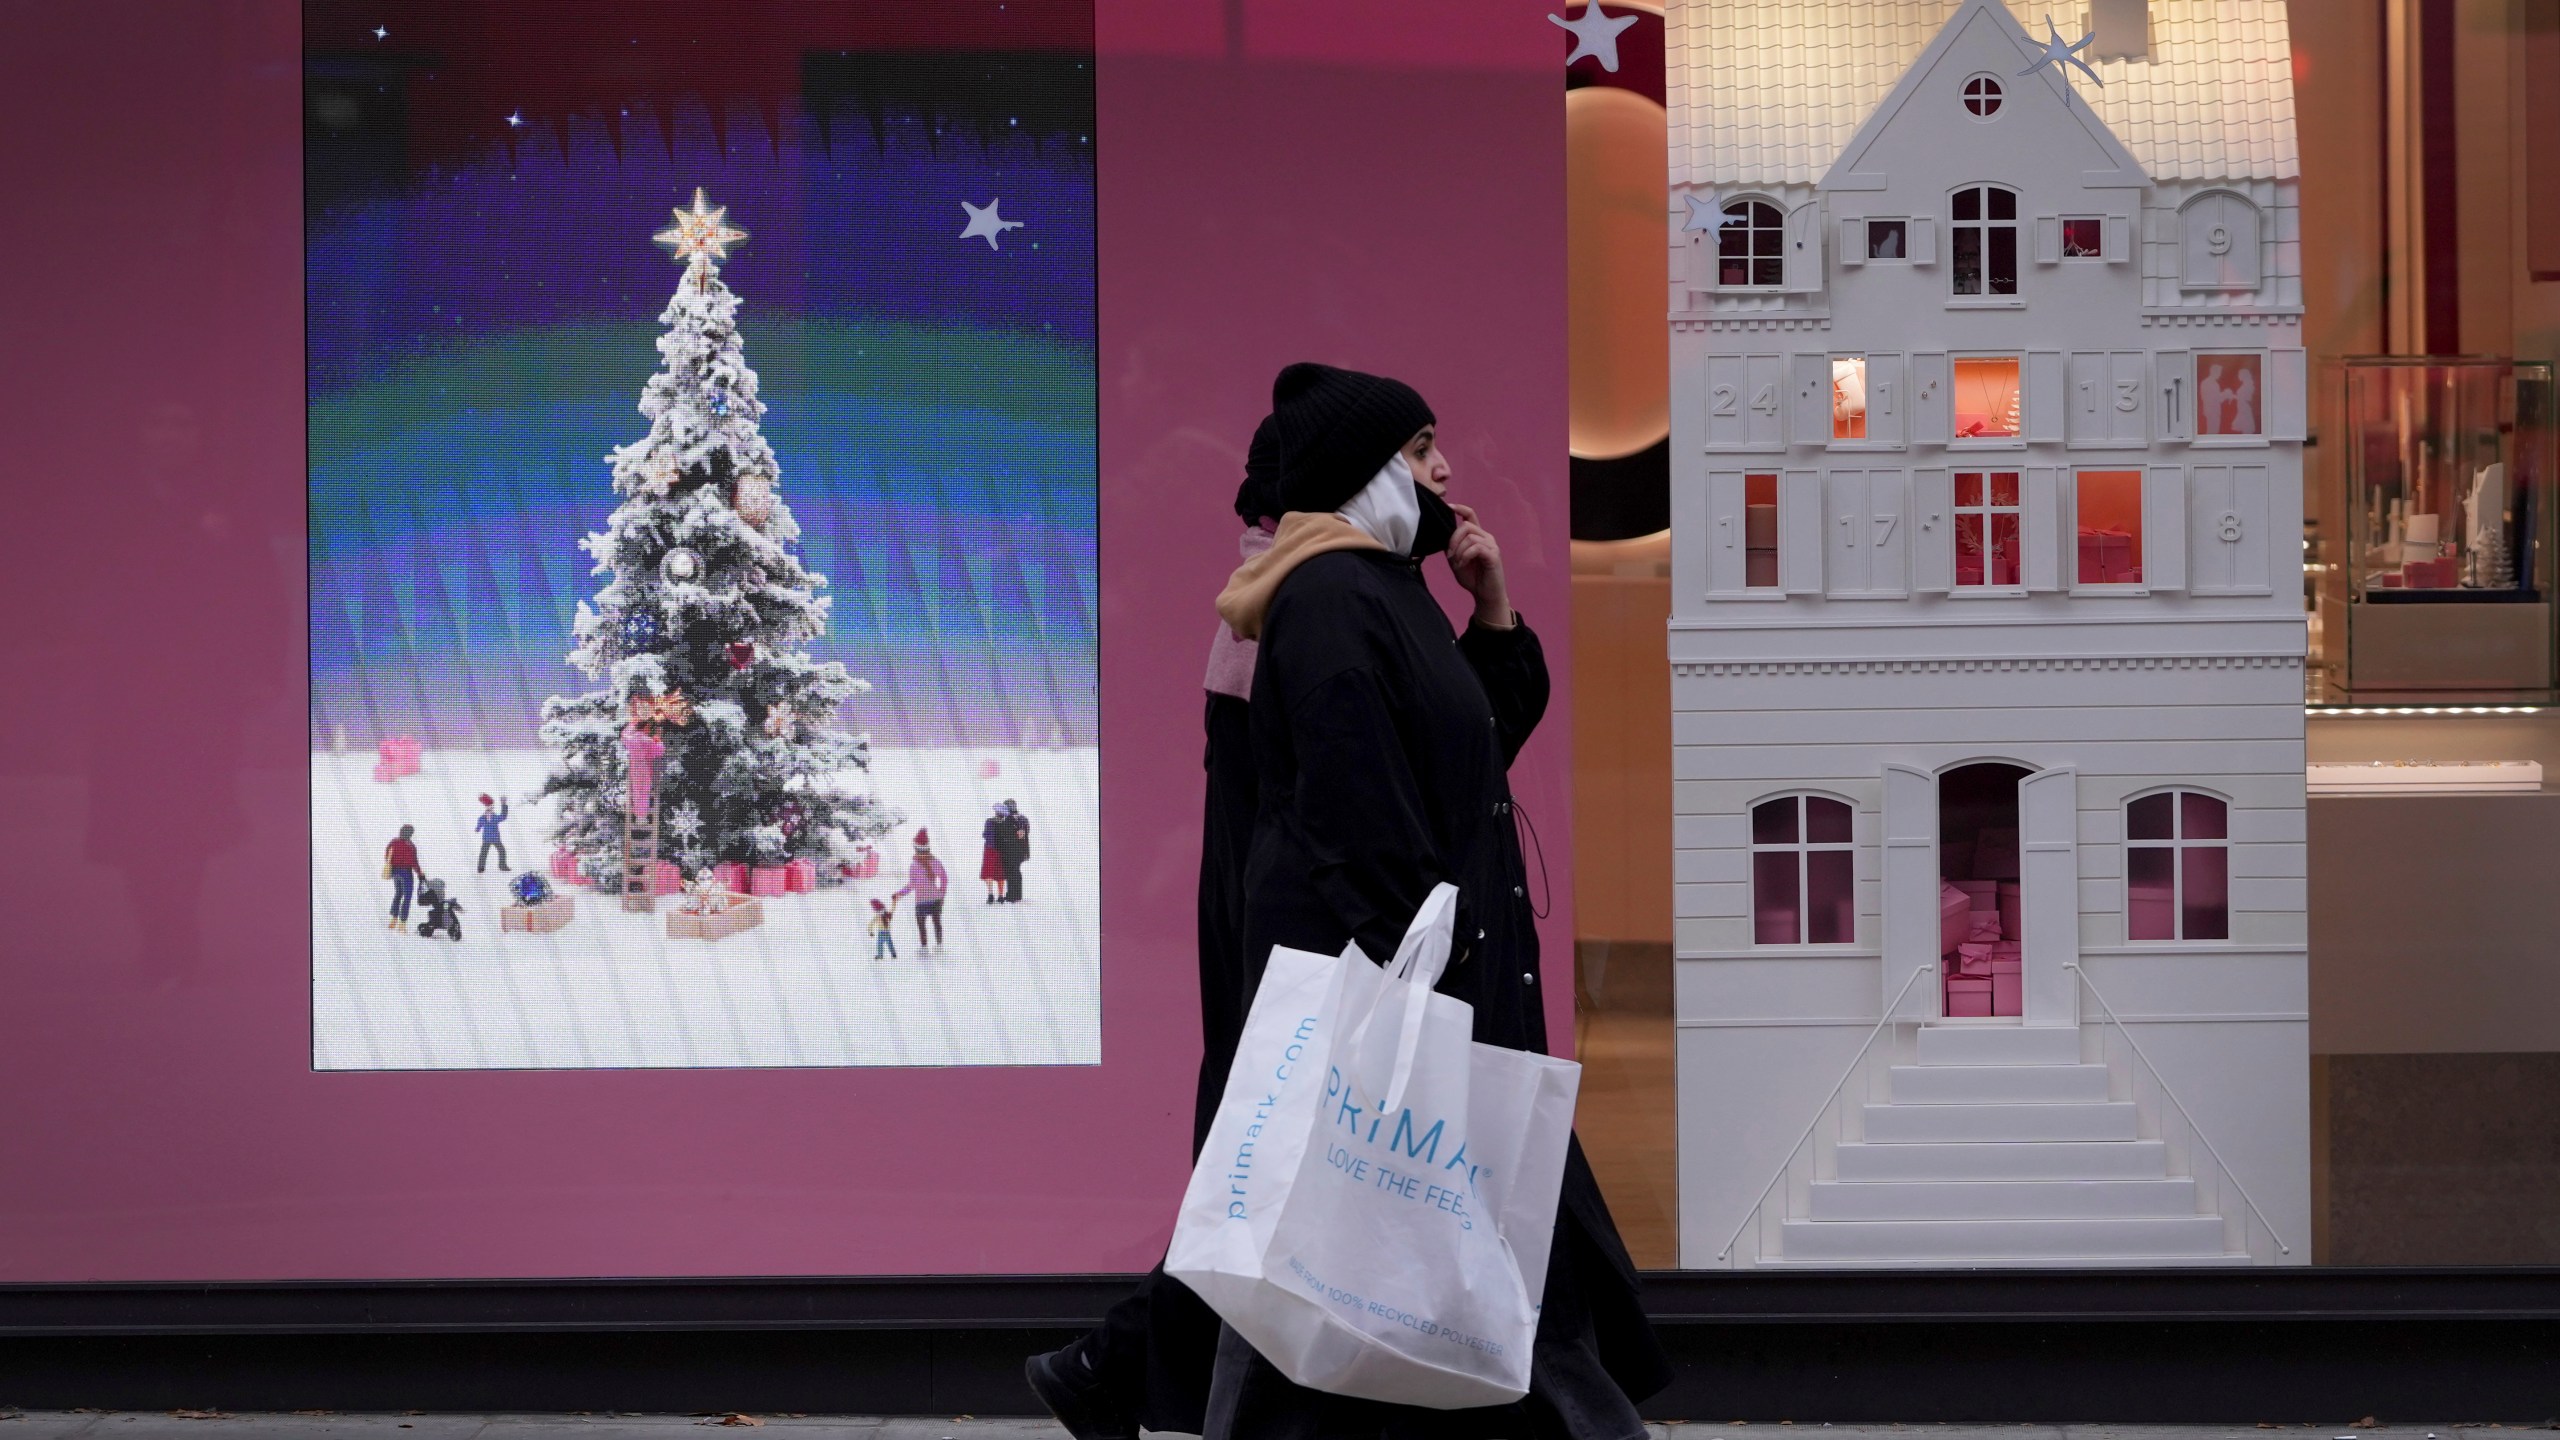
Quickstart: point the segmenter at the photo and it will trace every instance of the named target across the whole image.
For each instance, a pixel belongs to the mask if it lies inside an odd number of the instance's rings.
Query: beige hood
[[[1330,551],[1353,549],[1383,550],[1387,548],[1337,514],[1328,512],[1293,512],[1283,516],[1270,548],[1246,560],[1233,574],[1215,602],[1219,616],[1237,636],[1249,640],[1258,639],[1263,620],[1282,580],[1305,560]]]

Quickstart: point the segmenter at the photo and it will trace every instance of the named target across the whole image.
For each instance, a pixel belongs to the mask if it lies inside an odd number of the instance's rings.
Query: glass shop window
[[[1775,204],[1757,200],[1739,200],[1723,206],[1725,221],[1717,231],[1719,286],[1730,288],[1776,288],[1784,283],[1784,220]]]
[[[2015,439],[2021,432],[2021,401],[2020,360],[2014,356],[2002,357],[1960,357],[1954,361],[1953,432],[1956,439]]]
[[[2100,217],[2063,217],[2060,222],[2061,232],[2061,258],[2066,259],[2101,259],[2103,247],[2103,223]]]
[[[1990,184],[1957,190],[1952,197],[1952,292],[1959,297],[2016,296],[2018,276],[2018,198],[2016,192]]]
[[[1862,357],[1835,357],[1832,361],[1832,439],[1837,440],[1859,440],[1867,437],[1867,361]]]
[[[2137,797],[2126,805],[2126,870],[2127,936],[2130,941],[2220,940],[2229,938],[2229,838],[2227,801],[2205,793],[2178,789]]]
[[[1901,260],[1907,258],[1907,221],[1898,219],[1888,220],[1870,219],[1867,223],[1867,258],[1871,260]]]
[[[1851,808],[1846,803],[1823,796],[1788,795],[1761,802],[1751,810],[1752,906],[1755,945],[1846,944],[1853,940],[1855,890]]]
[[[1772,473],[1746,474],[1744,481],[1745,537],[1745,587],[1749,589],[1775,589],[1779,586],[1777,474]]]
[[[2077,524],[2075,585],[2134,585],[2142,583],[2142,472],[2138,470],[2082,470],[2075,475],[2074,495]]]
[[[2016,471],[1958,472],[1953,476],[1957,589],[2014,589],[2021,584],[2019,565],[2021,520],[2020,475]]]
[[[2198,437],[2254,437],[2263,436],[2263,356],[2256,353],[2200,353],[2195,356],[2197,410],[2195,432]]]

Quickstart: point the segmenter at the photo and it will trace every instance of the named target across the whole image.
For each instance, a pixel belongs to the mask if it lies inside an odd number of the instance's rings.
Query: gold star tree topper
[[[674,260],[699,268],[712,261],[726,261],[729,247],[747,241],[749,233],[726,222],[727,206],[710,206],[705,190],[697,186],[691,209],[673,209],[674,225],[652,236],[656,243],[668,247]]]

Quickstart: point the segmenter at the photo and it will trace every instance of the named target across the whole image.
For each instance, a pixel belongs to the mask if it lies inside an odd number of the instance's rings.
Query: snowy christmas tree
[[[826,580],[797,558],[798,527],[779,494],[780,468],[757,423],[765,410],[735,322],[738,299],[718,275],[730,247],[747,239],[701,191],[657,237],[686,269],[660,320],[662,368],[647,381],[638,409],[651,422],[647,436],[608,455],[618,505],[603,531],[583,540],[606,584],[577,612],[571,661],[603,688],[545,701],[541,736],[559,757],[542,793],[557,800],[556,844],[575,853],[584,876],[617,892],[646,858],[666,857],[690,877],[717,863],[776,866],[801,857],[826,862],[841,842],[877,836],[898,820],[871,797],[837,788],[846,770],[868,770],[868,739],[836,728],[837,707],[870,687],[836,662],[811,660],[804,647],[827,628]]]

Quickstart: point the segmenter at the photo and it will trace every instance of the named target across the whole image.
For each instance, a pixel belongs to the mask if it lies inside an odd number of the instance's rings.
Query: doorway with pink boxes
[[[2021,924],[2022,907],[2018,785],[2031,771],[2015,764],[1989,761],[1956,766],[1939,776],[1940,960],[1945,1018],[2016,1019],[2023,1015]]]

